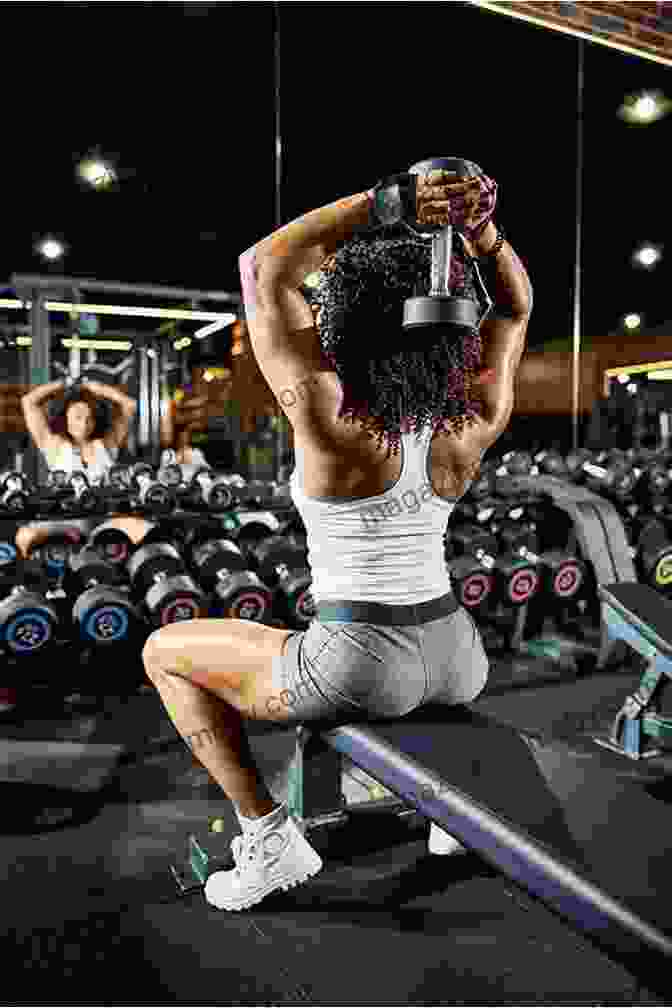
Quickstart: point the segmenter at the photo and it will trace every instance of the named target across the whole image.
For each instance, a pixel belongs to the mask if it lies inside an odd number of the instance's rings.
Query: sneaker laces
[[[232,855],[236,866],[234,870],[236,875],[240,879],[251,866],[258,861],[260,853],[264,858],[265,867],[269,868],[275,864],[285,848],[286,843],[282,841],[276,853],[268,850],[265,841],[274,836],[279,836],[284,841],[280,828],[272,828],[265,831],[252,831],[234,837],[231,844]]]

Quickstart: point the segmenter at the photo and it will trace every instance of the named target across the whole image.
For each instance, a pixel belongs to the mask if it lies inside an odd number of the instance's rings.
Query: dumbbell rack
[[[638,581],[623,523],[613,503],[584,488],[549,475],[516,476],[522,490],[534,494],[543,493],[556,508],[566,513],[571,521],[575,536],[584,557],[591,567],[598,587],[619,582],[628,583]],[[577,643],[555,635],[551,638],[539,638],[528,640],[521,647],[521,652],[533,656],[560,658],[566,650],[577,651]],[[594,654],[597,660],[597,670],[604,668],[610,660],[613,648],[605,627],[602,623],[599,643],[594,648],[586,644],[582,649]],[[522,612],[518,618],[525,618]]]

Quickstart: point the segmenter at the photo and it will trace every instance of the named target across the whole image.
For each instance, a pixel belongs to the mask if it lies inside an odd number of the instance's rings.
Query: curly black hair
[[[112,426],[113,416],[109,404],[92,395],[84,388],[79,387],[67,392],[63,399],[54,401],[50,404],[50,426],[55,433],[72,440],[68,432],[66,415],[70,406],[77,402],[84,402],[90,408],[94,421],[94,429],[91,435],[91,440],[102,439]]]
[[[472,397],[472,380],[482,358],[479,329],[456,331],[454,327],[425,327],[403,330],[403,303],[407,298],[428,295],[431,284],[431,238],[410,233],[402,226],[363,233],[343,243],[322,265],[315,285],[304,290],[314,315],[324,357],[337,372],[344,388],[339,416],[361,421],[368,437],[378,439],[378,446],[388,440],[388,456],[398,453],[401,434],[433,423],[435,429],[458,434],[481,415],[482,403]],[[451,294],[479,302],[473,278],[473,264],[456,234],[451,261]]]

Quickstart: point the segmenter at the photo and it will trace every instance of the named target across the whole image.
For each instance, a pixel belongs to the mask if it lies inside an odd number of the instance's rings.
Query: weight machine
[[[15,291],[18,301],[29,305],[31,342],[29,353],[29,383],[33,386],[51,381],[52,368],[70,379],[97,374],[127,383],[128,394],[138,400],[138,412],[129,432],[128,446],[131,454],[158,466],[161,451],[160,432],[161,425],[162,389],[171,371],[179,369],[183,362],[171,358],[167,348],[166,327],[161,327],[157,334],[133,333],[133,351],[113,367],[99,363],[96,350],[87,350],[86,364],[81,363],[81,349],[76,344],[70,351],[68,367],[51,359],[51,338],[50,311],[68,311],[64,302],[71,306],[84,305],[83,292],[91,292],[188,301],[196,312],[199,302],[208,301],[228,305],[237,313],[240,309],[241,300],[239,295],[222,291],[205,291],[149,285],[139,285],[76,278],[13,274],[8,285]],[[23,468],[29,479],[42,486],[47,479],[47,465],[36,447],[29,441]],[[57,307],[46,308],[49,301],[56,302]],[[207,313],[207,317],[213,318],[214,313]]]

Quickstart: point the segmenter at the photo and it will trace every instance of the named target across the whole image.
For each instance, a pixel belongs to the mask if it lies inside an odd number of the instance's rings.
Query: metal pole
[[[30,297],[31,303],[30,313],[31,319],[32,339],[29,356],[30,364],[30,382],[32,387],[45,384],[50,381],[50,339],[49,316],[43,305],[43,297],[36,288],[31,293]],[[45,485],[48,473],[48,468],[46,462],[30,437],[27,450],[28,460],[27,473],[35,484],[41,486]]]
[[[155,338],[151,342],[151,347],[154,351],[150,361],[150,413],[152,464],[159,465],[161,453],[160,434],[160,388],[161,343],[159,339]]]
[[[49,276],[12,274],[10,281],[6,285],[14,290],[19,298],[35,290],[55,291],[64,296],[76,287],[81,291],[88,291],[146,297],[153,297],[186,300],[222,302],[238,307],[241,303],[241,295],[220,291],[204,291],[147,284],[143,285],[114,282],[99,281],[94,279],[74,278],[59,276]],[[52,295],[51,300],[59,299]]]
[[[582,198],[583,164],[584,59],[585,53],[585,41],[579,38],[577,57],[577,149],[576,172],[576,216],[573,327],[572,416],[573,428],[572,445],[573,451],[577,451],[579,446],[579,420],[581,325],[581,274]]]
[[[283,224],[281,205],[282,183],[282,130],[281,107],[281,45],[280,2],[274,2],[274,100],[275,122],[275,229],[279,229]],[[288,450],[288,432],[284,423],[278,423],[274,433],[275,458],[274,463],[274,479],[279,479],[282,455]]]
[[[70,349],[69,356],[69,368],[71,377],[78,378],[81,376],[81,352],[77,342],[80,337],[80,317],[77,315],[77,321],[74,322],[71,331],[71,337],[75,340],[75,345]],[[72,301],[77,304],[82,304],[81,290],[74,288],[72,296]]]

